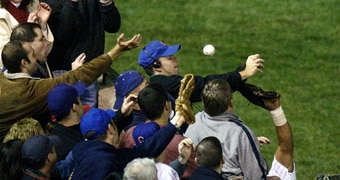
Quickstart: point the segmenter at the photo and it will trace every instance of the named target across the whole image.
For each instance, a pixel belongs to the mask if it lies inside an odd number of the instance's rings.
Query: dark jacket
[[[190,180],[223,180],[223,177],[217,172],[213,169],[205,167],[198,166],[191,176]]]
[[[58,160],[58,161],[63,160],[75,145],[79,142],[84,140],[84,138],[81,132],[79,124],[68,127],[62,125],[57,123],[54,123],[54,126],[52,130],[51,134],[56,135],[61,139],[62,143],[60,146],[56,146],[55,149],[57,154]]]
[[[51,71],[58,70],[71,70],[71,64],[79,54],[84,52],[86,55],[85,63],[91,60],[104,52],[105,44],[105,31],[112,34],[119,31],[121,24],[121,17],[119,12],[114,3],[106,6],[102,5],[98,0],[79,0],[76,2],[61,0],[44,0],[42,1],[50,5],[52,12],[49,18],[48,23],[55,38],[52,50],[47,58]]]
[[[201,102],[201,93],[205,85],[208,82],[215,79],[222,79],[226,80],[230,84],[231,88],[233,91],[237,91],[241,89],[244,83],[241,78],[239,71],[241,68],[237,69],[237,70],[223,74],[216,74],[208,75],[204,77],[195,75],[195,87],[190,98],[191,103],[197,102]],[[162,75],[152,75],[150,78],[150,83],[158,83],[162,85],[167,91],[170,95],[171,95],[176,99],[178,98],[178,94],[180,86],[180,81],[182,80],[183,76],[177,75],[170,76]]]
[[[104,179],[109,173],[113,172],[117,172],[122,173],[125,166],[129,162],[136,158],[141,157],[155,157],[159,156],[172,139],[175,134],[177,130],[175,126],[170,123],[168,125],[156,132],[154,136],[148,139],[138,147],[117,149],[113,146],[105,142],[101,141],[84,141],[80,142],[73,148],[72,152],[75,164],[75,168],[72,179]]]
[[[129,130],[131,127],[135,126],[140,123],[143,122],[145,122],[147,119],[143,112],[139,110],[135,110],[135,108],[132,112],[132,122],[126,127],[124,129],[125,132]]]
[[[61,178],[59,174],[57,173],[59,172],[54,171],[51,175],[51,177],[49,178],[39,171],[31,168],[26,168],[23,173],[23,175],[21,179],[22,180],[61,180]]]

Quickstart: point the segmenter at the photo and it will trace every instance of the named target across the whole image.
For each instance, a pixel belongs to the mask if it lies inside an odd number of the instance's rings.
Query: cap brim
[[[117,96],[115,101],[114,106],[113,108],[118,110],[119,109],[121,108],[124,100],[124,97],[121,97]]]
[[[166,50],[166,51],[163,52],[160,56],[160,57],[169,56],[174,54],[180,50],[181,47],[178,43],[177,45],[169,46],[168,47]]]
[[[112,109],[108,109],[104,111],[110,116],[108,117],[112,118],[116,116],[115,110],[114,112]]]
[[[48,137],[50,141],[53,146],[60,146],[62,143],[61,139],[57,136],[55,135],[50,135],[52,136],[48,136]]]
[[[85,84],[82,82],[76,82],[73,86],[77,91],[78,96],[80,96],[85,92],[86,88]]]

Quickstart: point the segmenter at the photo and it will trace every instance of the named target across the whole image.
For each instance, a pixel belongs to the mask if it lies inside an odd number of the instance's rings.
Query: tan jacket
[[[100,75],[107,71],[112,63],[111,57],[105,54],[98,57],[76,69],[54,79],[39,79],[33,78],[27,74],[23,73],[16,73],[12,74],[4,73],[0,73],[0,139],[3,139],[10,127],[19,120],[25,117],[32,117],[38,120],[43,126],[50,120],[46,101],[49,91],[56,85],[64,83],[72,84],[78,81],[84,82],[87,86],[94,82]],[[45,117],[45,119],[40,119],[41,117]]]

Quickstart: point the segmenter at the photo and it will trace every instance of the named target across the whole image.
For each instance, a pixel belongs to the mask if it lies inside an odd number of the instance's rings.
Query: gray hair
[[[129,163],[127,165],[124,169],[124,171],[123,180],[157,180],[157,171],[154,160],[149,158],[137,158],[135,159]]]

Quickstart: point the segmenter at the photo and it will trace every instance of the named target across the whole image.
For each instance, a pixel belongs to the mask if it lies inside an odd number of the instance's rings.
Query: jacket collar
[[[4,76],[8,79],[17,79],[22,78],[35,79],[39,79],[41,78],[37,78],[33,77],[26,73],[8,73],[8,72],[6,69],[4,72]]]

